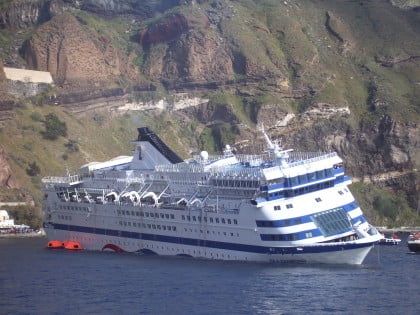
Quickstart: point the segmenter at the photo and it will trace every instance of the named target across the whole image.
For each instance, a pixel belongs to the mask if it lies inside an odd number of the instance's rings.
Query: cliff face
[[[124,75],[134,80],[138,74],[135,68],[130,67],[130,57],[125,56],[110,43],[110,39],[98,34],[90,34],[84,30],[78,20],[72,15],[65,13],[55,17],[50,21],[42,25],[26,44],[24,50],[24,54],[29,67],[35,69],[42,71],[49,71],[53,77],[56,84],[62,87],[87,89],[88,88],[98,88],[110,82],[120,75]]]
[[[52,0],[30,1],[20,0],[22,1],[13,1],[7,9],[0,13],[0,27],[15,29],[20,29],[37,25],[49,20],[54,16],[63,12],[64,4],[61,0]]]
[[[232,61],[223,43],[210,28],[210,24],[208,19],[204,14],[193,18],[189,18],[182,14],[172,14],[153,24],[141,31],[139,35],[140,41],[145,51],[147,51],[148,58],[145,63],[144,71],[151,79],[162,81],[168,88],[172,89],[187,84],[191,87],[201,84],[210,84],[214,82],[219,82],[223,84],[225,81],[233,78],[233,72]]]
[[[1,144],[0,145],[0,187],[4,186],[8,188],[19,188],[20,186],[19,184],[13,175],[12,171],[9,164],[7,160],[7,154],[5,150]]]

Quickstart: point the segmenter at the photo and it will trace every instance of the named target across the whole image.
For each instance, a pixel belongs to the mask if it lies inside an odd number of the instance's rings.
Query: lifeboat
[[[63,244],[64,244],[64,248],[68,250],[82,250],[83,248],[79,242],[73,241],[64,241]]]
[[[57,240],[53,240],[48,242],[46,248],[53,249],[60,249],[64,248],[64,243],[61,241]]]

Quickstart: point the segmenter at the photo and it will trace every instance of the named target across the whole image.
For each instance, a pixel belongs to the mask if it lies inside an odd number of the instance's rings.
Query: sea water
[[[399,246],[375,246],[362,266],[297,264],[282,265],[254,263],[214,261],[193,259],[101,252],[54,250],[45,249],[46,238],[29,238],[25,239],[0,239],[0,314],[420,314],[420,255],[409,254],[404,240]]]

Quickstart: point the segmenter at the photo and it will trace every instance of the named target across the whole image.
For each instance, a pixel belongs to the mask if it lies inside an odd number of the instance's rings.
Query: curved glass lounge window
[[[329,236],[345,232],[352,228],[346,212],[343,208],[337,208],[329,210],[311,216],[312,220],[319,229],[324,236]]]

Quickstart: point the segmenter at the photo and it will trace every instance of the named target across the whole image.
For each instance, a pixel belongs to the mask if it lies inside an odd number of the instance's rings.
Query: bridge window
[[[307,179],[306,175],[300,175],[299,178],[299,183],[302,184],[307,183]]]

